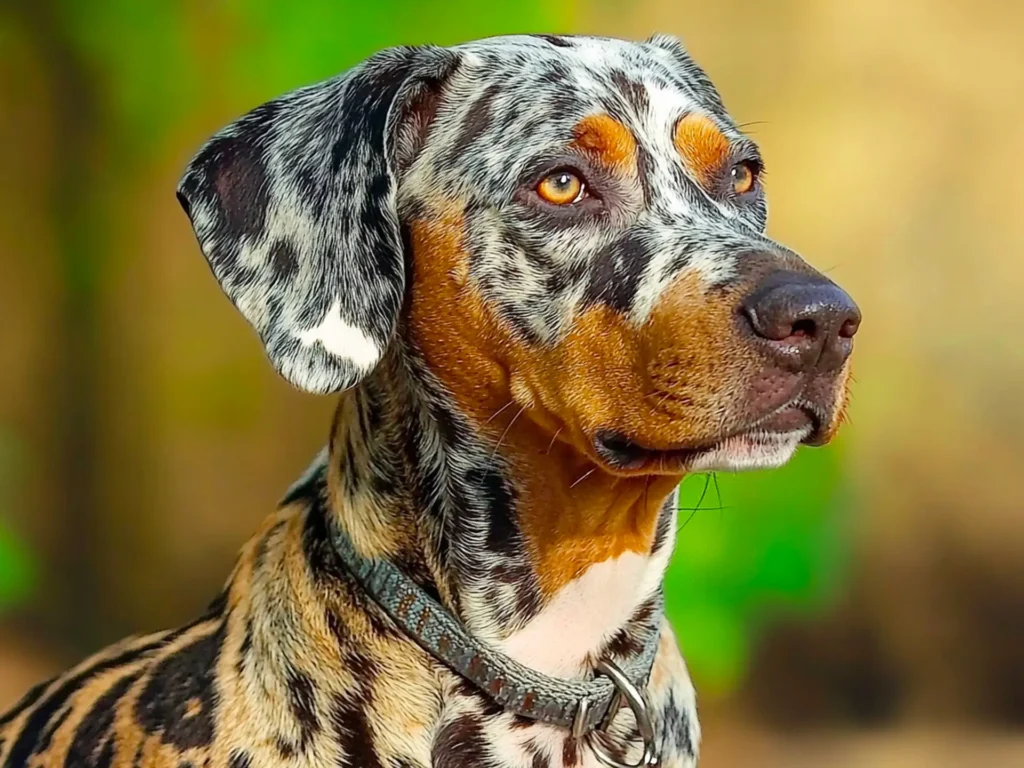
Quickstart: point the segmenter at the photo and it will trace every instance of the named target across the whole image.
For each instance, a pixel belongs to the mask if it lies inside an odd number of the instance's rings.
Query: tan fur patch
[[[697,181],[705,187],[710,187],[722,172],[723,168],[730,156],[730,142],[709,117],[696,113],[691,113],[679,120],[675,130],[674,143],[688,169]]]
[[[649,551],[661,502],[683,475],[669,467],[660,478],[616,476],[603,469],[591,442],[597,428],[619,429],[653,448],[668,447],[695,437],[716,437],[730,386],[722,372],[737,369],[747,353],[732,337],[727,299],[711,307],[694,272],[682,278],[642,330],[633,327],[624,316],[600,304],[578,315],[568,336],[554,347],[524,344],[513,336],[473,287],[456,277],[464,273],[466,257],[461,244],[462,220],[456,207],[434,217],[412,223],[413,274],[408,333],[433,370],[451,392],[460,409],[501,444],[499,449],[516,467],[519,521],[527,538],[546,595],[551,595],[594,564],[629,551]],[[689,344],[684,354],[672,341],[676,339],[714,339],[714,343]],[[673,404],[652,385],[659,382],[670,391],[683,389]]]
[[[629,174],[635,174],[637,170],[637,144],[632,132],[623,124],[606,114],[599,114],[586,117],[578,123],[574,130],[574,139],[573,146],[596,161],[610,168]]]

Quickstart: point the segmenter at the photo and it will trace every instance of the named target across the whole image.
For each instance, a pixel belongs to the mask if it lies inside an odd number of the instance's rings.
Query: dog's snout
[[[755,335],[768,342],[773,354],[784,367],[797,372],[835,370],[842,366],[852,349],[852,339],[859,327],[861,316],[858,307],[847,293],[830,281],[794,272],[781,272],[773,275],[761,283],[743,302],[742,311]]]

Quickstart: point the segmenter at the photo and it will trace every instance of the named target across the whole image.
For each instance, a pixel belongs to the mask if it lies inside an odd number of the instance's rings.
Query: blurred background
[[[332,75],[385,45],[460,40],[511,32],[581,32],[641,38],[657,30],[677,34],[714,79],[731,111],[761,145],[769,167],[770,231],[850,290],[866,316],[857,346],[851,423],[836,445],[803,450],[788,468],[772,473],[687,479],[677,553],[669,577],[669,607],[701,695],[706,740],[702,768],[834,766],[1024,766],[1024,310],[1024,231],[1017,222],[1024,205],[1024,6],[1011,0],[717,0],[562,0],[249,0],[167,2],[10,0],[0,3],[0,420],[0,711],[31,684],[120,636],[185,622],[218,590],[239,547],[325,440],[333,400],[297,394],[271,372],[255,337],[218,290],[173,194],[185,161],[211,133],[250,107],[292,88]]]

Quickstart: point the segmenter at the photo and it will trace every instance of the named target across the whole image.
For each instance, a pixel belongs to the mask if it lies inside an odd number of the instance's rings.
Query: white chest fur
[[[580,576],[561,589],[534,618],[499,644],[499,649],[521,663],[545,674],[558,677],[571,677],[579,673],[588,661],[627,621],[636,609],[653,591],[661,581],[666,559],[658,553],[651,555],[626,552],[619,556],[593,565]]]

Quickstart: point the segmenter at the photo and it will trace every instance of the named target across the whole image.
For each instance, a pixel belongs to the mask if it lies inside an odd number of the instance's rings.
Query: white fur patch
[[[642,592],[643,588],[660,583],[661,571],[652,579],[647,579],[648,571],[653,567],[664,568],[664,560],[660,558],[655,564],[649,556],[628,552],[618,557],[593,565],[579,577],[562,588],[525,627],[511,635],[499,644],[500,650],[523,664],[547,675],[569,678],[579,674],[585,668],[588,657],[597,652],[611,636],[625,624],[637,607],[648,595]]]
[[[810,426],[805,429],[786,433],[754,433],[727,438],[717,445],[700,454],[688,463],[688,469],[692,471],[765,469],[781,467],[792,457],[800,443],[810,433]]]
[[[327,351],[335,356],[348,359],[360,370],[367,371],[375,365],[380,358],[381,350],[374,341],[359,328],[349,324],[342,319],[340,312],[340,302],[336,301],[327,312],[320,324],[311,329],[299,333],[298,337],[304,346],[311,346],[318,342],[322,344]]]

